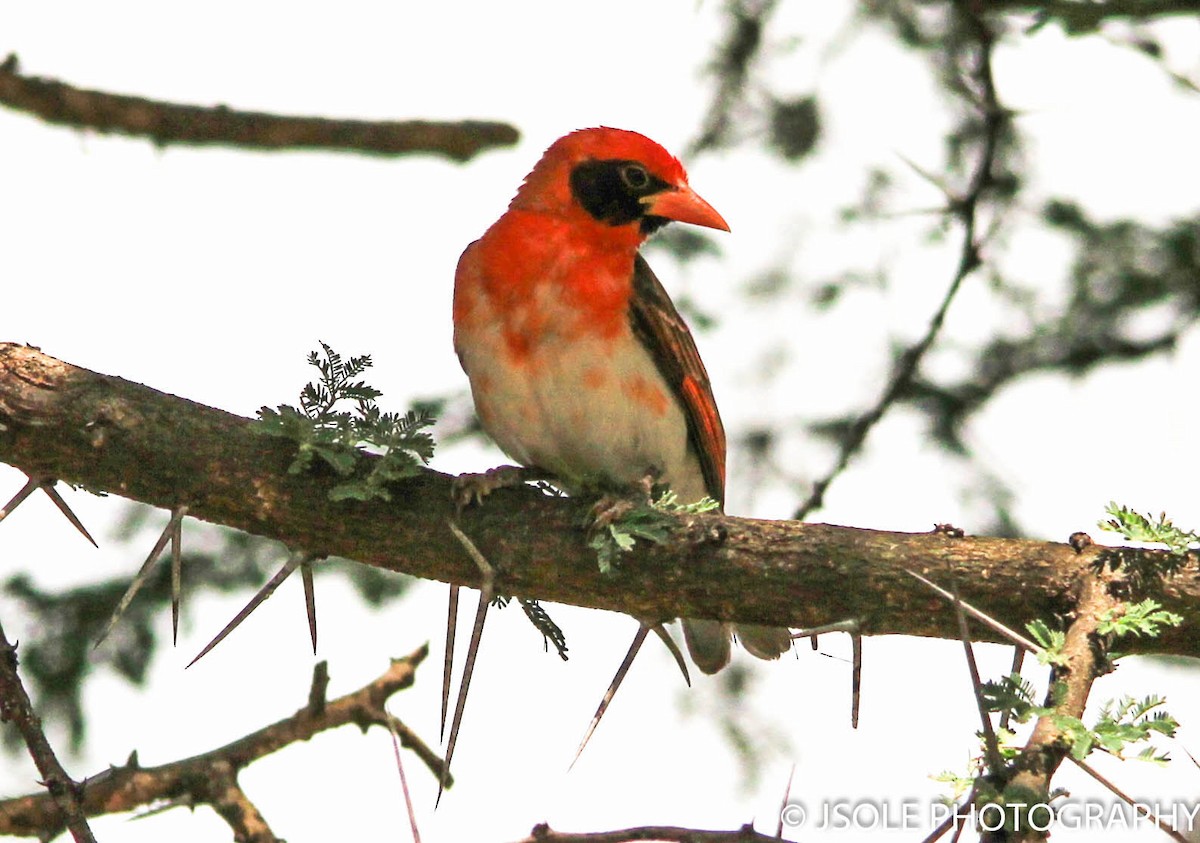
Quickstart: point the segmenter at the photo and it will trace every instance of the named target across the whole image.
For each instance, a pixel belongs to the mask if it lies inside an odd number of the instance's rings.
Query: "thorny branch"
[[[958,637],[952,617],[926,611],[931,594],[905,571],[920,559],[919,573],[938,582],[961,582],[962,597],[1011,627],[1072,610],[1075,583],[1106,549],[1092,546],[1078,553],[1067,544],[979,537],[957,538],[938,532],[915,534],[713,515],[683,516],[672,539],[661,546],[640,543],[613,574],[602,574],[578,527],[587,501],[550,497],[528,488],[495,492],[486,506],[466,511],[461,527],[496,569],[497,593],[618,611],[639,618],[702,617],[809,628],[857,617],[863,633]],[[420,577],[474,587],[479,571],[444,524],[453,511],[450,477],[428,470],[391,486],[391,502],[333,502],[327,495],[338,479],[331,472],[287,473],[294,451],[289,442],[256,435],[251,421],[116,378],[73,367],[27,346],[0,343],[0,460],[37,476],[51,476],[167,509],[186,501],[190,517],[222,524],[298,547]],[[1200,655],[1200,641],[1191,630],[1200,624],[1200,576],[1194,563],[1147,595],[1184,618],[1185,627],[1130,642],[1131,651]]]
[[[83,782],[76,790],[81,817],[123,812],[158,803],[187,804],[210,804],[230,825],[237,840],[268,842],[276,840],[266,823],[237,782],[238,773],[253,762],[291,744],[309,739],[320,732],[352,724],[365,731],[371,725],[381,725],[398,735],[402,746],[411,749],[437,778],[442,775],[442,760],[407,726],[385,710],[386,702],[393,694],[413,685],[416,669],[429,653],[426,645],[403,658],[393,660],[386,671],[364,687],[329,702],[318,691],[323,675],[320,664],[315,672],[313,693],[305,705],[292,715],[213,751],[155,767],[141,767],[135,759]],[[63,810],[51,795],[33,794],[0,801],[0,835],[39,836],[62,826]],[[0,691],[4,690],[3,676],[0,672]]]
[[[892,378],[873,407],[858,417],[842,437],[837,457],[828,472],[814,483],[808,496],[793,514],[794,519],[803,520],[822,506],[827,488],[845,469],[861,448],[870,432],[911,384],[926,354],[939,336],[948,310],[965,279],[981,265],[977,230],[979,226],[979,206],[995,183],[995,168],[1000,140],[1010,121],[1010,113],[999,103],[991,65],[994,37],[987,22],[974,11],[975,4],[966,0],[959,0],[952,5],[970,30],[977,45],[975,64],[960,92],[975,112],[982,140],[975,166],[961,195],[949,195],[946,213],[958,221],[962,229],[959,258],[954,273],[938,308],[931,318],[923,336],[901,354],[894,367]]]
[[[1048,803],[1051,779],[1068,753],[1071,745],[1057,718],[1061,717],[1082,718],[1094,681],[1112,669],[1105,647],[1098,632],[1101,619],[1120,604],[1113,594],[1113,574],[1100,572],[1080,580],[1074,620],[1067,628],[1063,653],[1066,663],[1052,670],[1047,705],[1054,704],[1054,711],[1038,719],[1028,740],[1014,763],[1016,773],[1005,788],[1018,793],[1032,793]],[[1056,683],[1061,683],[1065,691],[1055,705],[1054,696]],[[984,837],[984,841],[1000,839]]]
[[[71,779],[58,760],[43,731],[40,719],[33,710],[30,699],[18,675],[17,647],[7,639],[0,625],[0,723],[13,722],[21,734],[48,793],[37,797],[45,802],[48,810],[54,813],[53,822],[39,828],[44,833],[52,829],[56,832],[66,827],[77,843],[96,843],[85,816],[80,785]]]
[[[222,105],[204,107],[159,101],[74,87],[59,81],[20,74],[16,54],[11,54],[0,66],[0,105],[37,116],[48,123],[148,139],[160,147],[172,144],[234,146],[259,150],[318,149],[387,155],[436,154],[464,162],[486,150],[515,144],[520,136],[516,129],[507,123],[478,121],[449,122],[340,120],[317,117],[280,115],[235,110]]]
[[[1113,669],[1109,648],[1113,636],[1100,634],[1100,623],[1123,608],[1120,595],[1129,596],[1131,583],[1126,575],[1102,566],[1090,576],[1081,577],[1077,585],[1076,606],[1058,657],[1051,661],[1050,681],[1045,705],[1048,712],[1039,717],[1024,748],[1008,762],[1002,756],[977,667],[967,624],[967,614],[1002,633],[1017,646],[1018,657],[1027,649],[1042,654],[1043,649],[960,600],[957,595],[913,573],[914,577],[953,603],[958,618],[974,696],[980,712],[985,761],[965,800],[925,838],[927,843],[941,839],[952,827],[956,841],[966,827],[964,811],[970,805],[981,815],[990,808],[1006,818],[1001,828],[994,828],[995,823],[983,824],[981,840],[991,843],[1017,843],[1047,838],[1045,822],[1032,819],[1037,806],[1051,805],[1050,781],[1063,760],[1068,757],[1142,817],[1152,818],[1169,838],[1185,843],[1185,837],[1072,754],[1072,738],[1062,724],[1080,721],[1095,680]],[[1015,657],[1012,672],[1019,674],[1021,659]],[[1006,729],[1009,710],[1001,716],[1000,727]]]

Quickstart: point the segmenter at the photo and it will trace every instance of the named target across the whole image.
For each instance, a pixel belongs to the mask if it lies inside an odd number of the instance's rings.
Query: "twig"
[[[922,576],[905,568],[905,572],[933,590],[943,597],[961,607],[964,612],[1014,642],[1017,646],[1028,650],[1036,655],[1040,655],[1044,652],[1043,648],[981,611],[962,600],[955,594],[944,589]]]
[[[52,803],[41,836],[49,837],[65,826],[77,843],[95,843],[95,839],[88,825],[81,802],[83,791],[79,784],[71,779],[59,762],[43,731],[40,719],[34,711],[28,695],[19,678],[16,645],[10,644],[0,624],[0,722],[13,722],[21,734],[49,795],[37,797]]]
[[[224,764],[215,764],[209,773],[209,778],[205,788],[208,802],[216,813],[227,823],[233,832],[234,840],[240,843],[286,843],[274,834],[261,813],[238,783],[236,769]]]
[[[781,805],[779,811],[779,820],[777,825],[775,837],[782,840],[785,821],[784,820],[786,810],[791,798],[791,793],[796,767],[794,762],[790,769]]]
[[[1052,668],[1048,705],[1053,710],[1039,717],[1013,768],[1016,772],[1008,785],[1016,792],[1026,792],[1048,796],[1050,781],[1068,752],[1071,743],[1060,724],[1064,715],[1068,718],[1081,718],[1096,678],[1111,669],[1106,655],[1095,643],[1100,640],[1098,630],[1101,619],[1118,608],[1121,603],[1109,592],[1113,574],[1099,573],[1083,578],[1079,585],[1074,619],[1067,628],[1062,649],[1063,663]]]
[[[226,745],[203,754],[155,767],[141,768],[134,757],[125,766],[115,767],[85,782],[81,795],[82,812],[87,816],[127,812],[144,805],[168,801],[180,804],[209,804],[219,811],[246,808],[245,796],[236,790],[236,774],[253,762],[294,743],[306,741],[319,733],[348,724],[364,729],[373,724],[394,730],[403,746],[412,750],[436,778],[444,779],[441,758],[413,731],[386,711],[385,703],[393,694],[413,685],[416,667],[427,657],[428,647],[423,646],[404,658],[393,660],[386,671],[364,687],[317,707],[310,699],[292,715]],[[0,835],[40,836],[61,826],[61,811],[48,794],[36,794],[0,801]],[[265,821],[245,819],[246,828],[265,828]],[[320,677],[314,677],[314,685],[321,684]],[[265,836],[253,839],[270,840]]]
[[[985,755],[990,772],[995,776],[1004,769],[1004,761],[1000,752],[999,743],[983,696],[982,683],[973,649],[965,612],[955,589],[954,596],[954,608],[970,676],[973,696],[976,702],[981,721],[981,729],[984,739]]]
[[[957,4],[958,9],[974,24],[979,46],[975,77],[980,89],[980,101],[972,104],[977,108],[983,136],[983,144],[975,167],[961,196],[950,196],[946,213],[957,219],[962,228],[959,259],[954,273],[939,306],[932,316],[922,338],[904,351],[895,365],[892,378],[873,407],[858,417],[842,439],[837,457],[828,472],[814,483],[808,496],[795,512],[793,519],[802,520],[822,506],[827,488],[845,469],[861,448],[870,432],[912,382],[924,357],[939,335],[949,308],[965,279],[981,265],[977,236],[979,204],[993,183],[993,172],[1001,134],[1009,119],[1008,112],[999,104],[991,67],[993,37],[984,22]]]
[[[1188,838],[1171,826],[1166,824],[1164,820],[1152,811],[1145,805],[1137,802],[1108,779],[1085,762],[1069,754],[1068,758],[1078,767],[1124,802],[1133,808],[1136,814],[1151,820],[1166,835],[1179,843],[1189,843]]]
[[[400,781],[402,793],[406,807],[414,843],[421,843],[421,838],[415,812],[414,804],[405,774],[402,755],[400,751],[400,737],[393,720],[389,719],[388,724],[392,739],[393,750]]]

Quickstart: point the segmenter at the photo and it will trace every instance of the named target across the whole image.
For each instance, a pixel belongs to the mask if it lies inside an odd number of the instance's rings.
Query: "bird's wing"
[[[726,437],[707,373],[689,329],[663,287],[639,253],[635,260],[630,315],[633,330],[649,351],[658,369],[684,410],[691,443],[698,456],[709,496],[724,506]]]

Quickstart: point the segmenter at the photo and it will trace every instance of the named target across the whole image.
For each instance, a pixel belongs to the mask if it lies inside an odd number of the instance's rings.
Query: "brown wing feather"
[[[638,254],[635,260],[630,315],[633,330],[649,350],[659,371],[684,409],[690,442],[698,456],[709,496],[724,506],[726,442],[724,429],[712,391],[710,381],[689,329],[666,292],[642,256]]]

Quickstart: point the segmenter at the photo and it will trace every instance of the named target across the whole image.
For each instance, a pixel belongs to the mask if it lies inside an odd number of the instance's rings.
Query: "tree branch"
[[[955,581],[961,597],[1016,630],[1029,619],[1063,617],[1075,608],[1077,582],[1112,552],[1092,545],[1077,551],[1065,544],[991,538],[960,538],[941,532],[915,534],[711,515],[682,517],[670,543],[653,546],[641,541],[612,574],[602,574],[578,527],[589,503],[551,497],[529,488],[499,491],[463,515],[462,527],[496,570],[497,592],[616,611],[642,618],[703,617],[810,628],[855,617],[865,634],[903,634],[957,639],[954,614],[903,570],[910,567],[943,586]],[[288,441],[257,435],[250,420],[56,360],[29,346],[0,343],[0,460],[35,476],[56,478],[164,508],[188,504],[189,515],[278,540],[317,555],[334,555],[414,576],[467,585],[478,584],[478,570],[446,526],[453,513],[448,476],[429,470],[392,488],[392,502],[329,501],[328,492],[339,479],[330,473],[287,474],[293,451]],[[1147,593],[1184,618],[1184,625],[1155,638],[1129,642],[1134,651],[1200,656],[1200,574],[1193,563],[1166,584],[1149,584]],[[1155,551],[1122,551],[1154,557]]]
[[[956,0],[955,9],[969,28],[977,48],[975,64],[968,73],[972,88],[960,83],[959,97],[967,103],[970,115],[967,119],[977,125],[979,153],[962,194],[954,195],[947,186],[939,185],[947,194],[946,218],[956,220],[961,230],[958,262],[943,297],[928,323],[924,335],[900,354],[894,364],[889,382],[872,407],[858,416],[841,437],[837,456],[831,468],[813,484],[808,496],[795,511],[793,517],[801,521],[824,505],[824,496],[830,484],[841,475],[862,448],[868,435],[904,393],[909,391],[926,356],[940,335],[949,309],[965,280],[982,266],[980,238],[978,234],[980,205],[991,196],[995,184],[998,154],[1002,135],[1010,128],[1010,113],[999,102],[992,70],[993,35],[985,22],[976,16],[968,2]]]
[[[95,838],[87,822],[81,802],[81,788],[65,771],[49,743],[18,674],[17,647],[9,642],[0,626],[0,723],[13,722],[21,734],[48,793],[34,797],[42,799],[53,814],[52,823],[41,828],[42,834],[67,829],[77,843],[95,843]]]
[[[276,840],[260,813],[237,784],[237,774],[252,762],[296,742],[306,741],[323,731],[354,723],[364,731],[372,724],[394,729],[404,747],[411,748],[437,778],[442,774],[442,759],[406,726],[387,712],[385,706],[391,695],[413,685],[416,667],[428,656],[427,644],[402,659],[394,659],[386,671],[366,686],[334,700],[317,704],[312,699],[293,715],[210,752],[155,767],[143,768],[133,759],[84,782],[80,789],[81,809],[88,816],[125,812],[161,801],[189,804],[209,804],[230,824],[237,840],[271,843]],[[48,794],[34,794],[0,801],[0,835],[38,836],[63,826],[59,808]]]
[[[519,132],[507,123],[476,121],[450,123],[421,121],[361,121],[237,111],[224,106],[200,107],[77,88],[58,81],[19,74],[16,54],[10,54],[0,67],[0,104],[36,116],[49,123],[149,139],[159,147],[171,144],[235,146],[260,150],[319,149],[389,155],[421,153],[442,155],[463,162],[490,148],[515,145]]]
[[[739,829],[727,831],[715,830],[711,831],[668,826],[651,826],[630,828],[616,831],[575,833],[554,831],[545,823],[534,826],[530,835],[519,843],[634,843],[638,841],[668,841],[674,843],[777,843],[781,839],[755,831],[752,825],[748,824]]]
[[[1114,594],[1114,577],[1104,572],[1081,580],[1074,619],[1067,628],[1063,652],[1065,663],[1052,669],[1047,705],[1054,705],[1054,712],[1039,717],[1028,740],[1014,763],[1016,772],[1005,791],[1012,793],[1035,795],[1030,804],[1048,804],[1051,779],[1071,749],[1071,742],[1058,717],[1082,718],[1094,681],[1112,669],[1105,646],[1098,631],[1102,618],[1119,606]],[[1028,830],[1022,840],[1043,840],[1045,835]],[[1062,697],[1054,701],[1056,683],[1061,683]],[[981,839],[989,841],[1007,839],[990,834]]]

